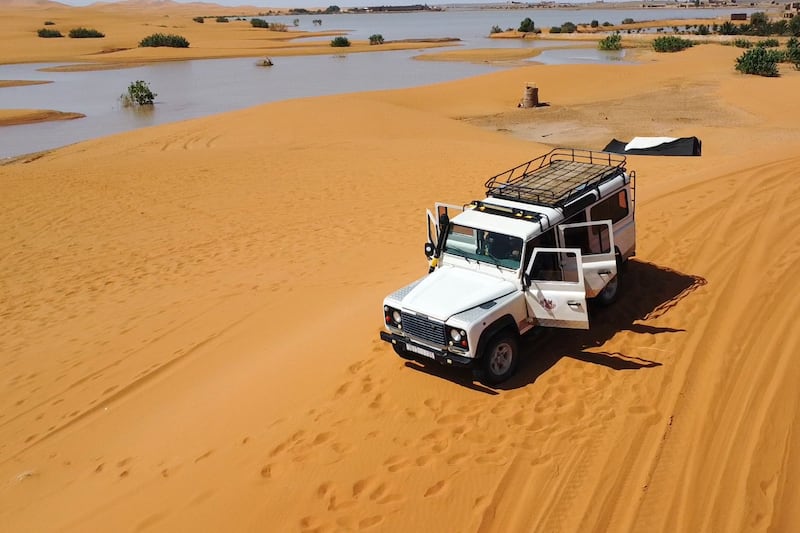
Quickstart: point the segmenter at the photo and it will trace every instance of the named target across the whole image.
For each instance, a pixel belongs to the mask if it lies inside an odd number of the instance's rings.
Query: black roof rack
[[[487,196],[497,198],[551,207],[563,207],[592,189],[597,189],[601,183],[625,174],[626,157],[622,155],[585,150],[558,148],[550,152],[490,178],[485,184]],[[598,190],[597,197],[601,197]]]

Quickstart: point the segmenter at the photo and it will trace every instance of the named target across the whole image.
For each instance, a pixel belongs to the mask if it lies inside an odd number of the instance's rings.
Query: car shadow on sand
[[[595,351],[622,330],[644,335],[676,334],[685,330],[644,324],[638,322],[662,317],[706,282],[703,278],[634,259],[629,261],[625,267],[620,280],[620,295],[614,304],[605,308],[590,303],[589,309],[591,326],[589,330],[574,330],[550,328],[537,328],[530,334],[523,337],[520,343],[520,362],[516,374],[509,380],[496,386],[496,390],[512,390],[532,384],[563,357],[567,357],[617,370],[639,370],[670,364],[665,360],[653,360],[636,353]],[[496,395],[497,391],[474,381],[471,372],[461,369],[447,368],[440,365],[408,362],[407,366],[472,389]]]

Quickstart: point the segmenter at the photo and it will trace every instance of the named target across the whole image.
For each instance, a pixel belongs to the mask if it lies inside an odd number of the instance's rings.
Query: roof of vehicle
[[[526,240],[541,232],[541,227],[538,220],[527,220],[516,218],[507,217],[480,211],[476,209],[468,209],[453,218],[452,223],[513,236]]]
[[[626,158],[616,154],[584,150],[560,148],[510,169],[491,178],[486,182],[487,196],[500,199],[513,200],[536,206],[565,207],[593,190],[600,196],[599,186],[616,177],[625,175]]]

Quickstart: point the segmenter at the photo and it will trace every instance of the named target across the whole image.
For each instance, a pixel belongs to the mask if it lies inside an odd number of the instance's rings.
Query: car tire
[[[481,382],[488,385],[495,385],[507,380],[514,374],[518,365],[519,355],[518,339],[517,335],[512,332],[506,330],[495,335],[489,342],[484,351],[481,359],[478,377]]]
[[[617,299],[619,295],[619,287],[622,271],[625,266],[619,255],[616,258],[616,264],[617,274],[594,299],[599,305],[606,307],[612,305]]]

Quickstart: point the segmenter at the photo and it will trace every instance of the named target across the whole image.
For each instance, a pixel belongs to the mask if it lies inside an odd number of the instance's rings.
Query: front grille
[[[446,334],[444,324],[432,321],[425,317],[410,314],[402,312],[402,320],[403,330],[409,335],[440,346],[446,345]]]

